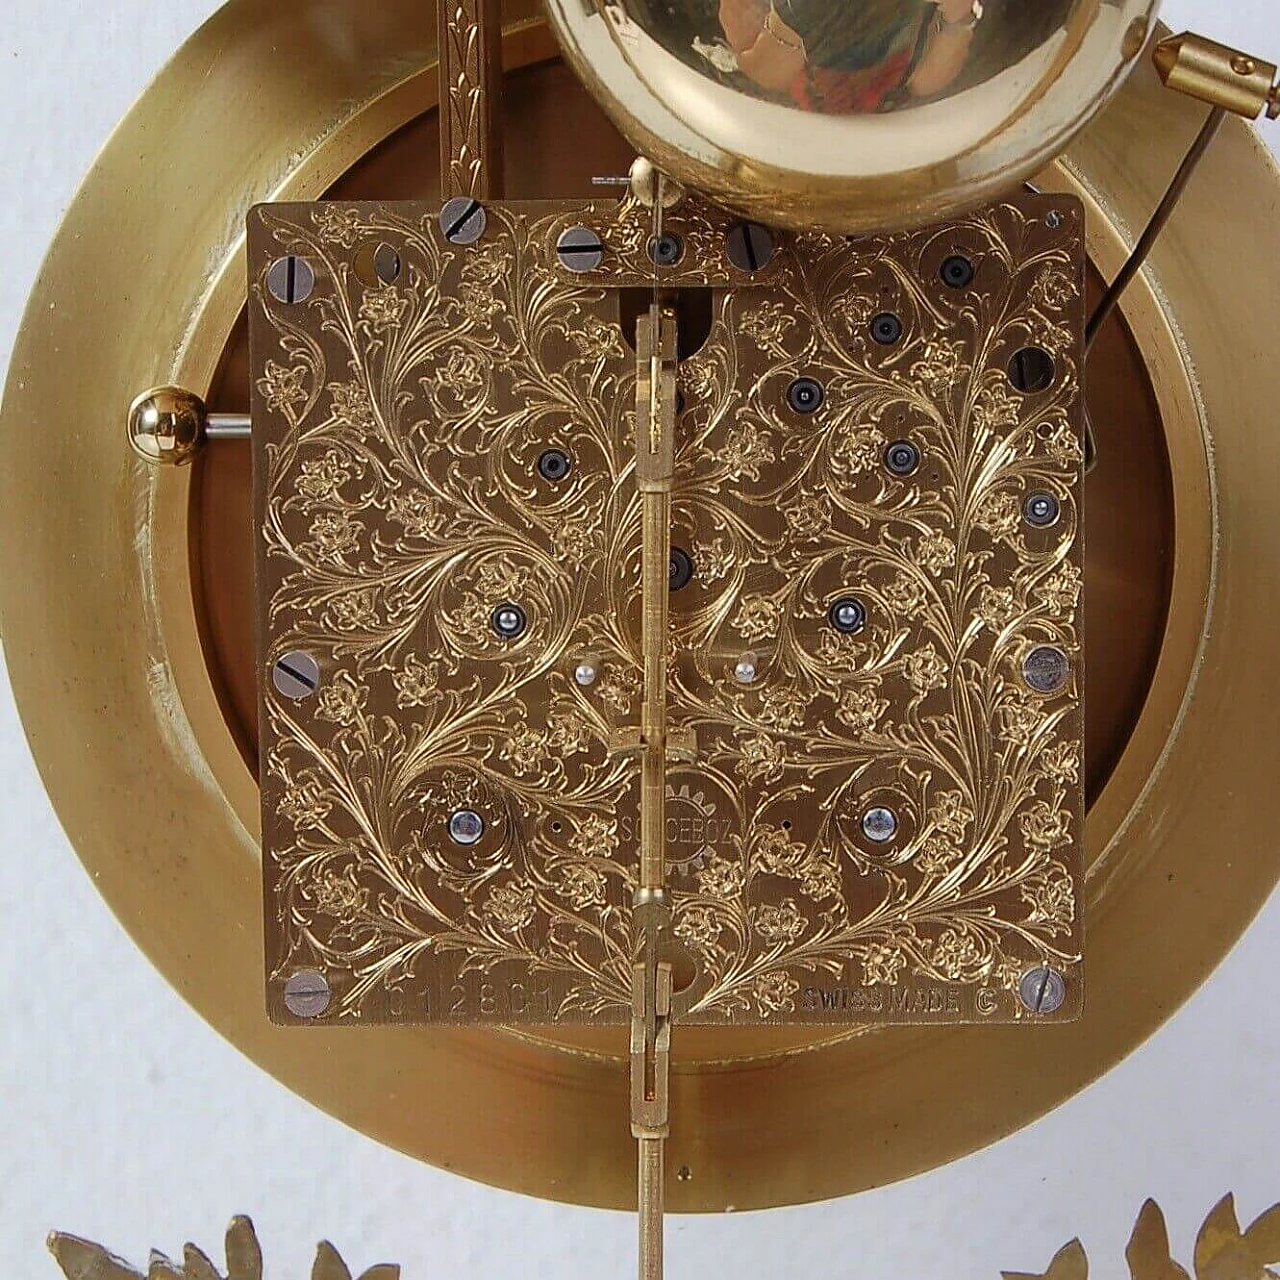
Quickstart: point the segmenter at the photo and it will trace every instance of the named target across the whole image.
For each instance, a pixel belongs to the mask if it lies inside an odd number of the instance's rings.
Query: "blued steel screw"
[[[463,809],[453,812],[449,822],[449,833],[452,840],[462,846],[470,846],[478,843],[485,833],[485,820],[475,810]]]
[[[1024,517],[1027,523],[1037,528],[1046,528],[1056,523],[1060,515],[1060,504],[1055,496],[1046,492],[1035,492],[1028,496],[1024,505]]]
[[[863,815],[862,826],[865,837],[876,843],[886,843],[892,840],[898,831],[898,819],[893,810],[883,806],[874,806]]]
[[[941,276],[944,284],[953,289],[963,289],[968,287],[974,279],[975,269],[971,260],[963,255],[958,254],[947,258],[942,265]]]
[[[787,401],[793,411],[803,414],[814,414],[825,402],[825,389],[822,383],[811,377],[801,377],[796,379],[788,386]]]
[[[523,634],[527,626],[527,616],[521,607],[513,603],[504,603],[495,609],[491,620],[493,629],[497,635],[504,639],[515,639]]]
[[[680,547],[672,547],[670,554],[669,577],[669,591],[676,592],[688,586],[694,575],[694,564],[689,554]]]
[[[656,265],[663,266],[672,266],[677,264],[683,256],[684,249],[680,237],[672,233],[666,233],[661,236],[650,240],[648,247],[649,256]]]
[[[911,475],[920,464],[920,451],[913,442],[905,440],[891,442],[886,448],[884,456],[886,468],[895,476],[902,477]]]
[[[572,465],[570,458],[564,451],[557,449],[550,449],[543,452],[539,457],[537,465],[539,473],[543,479],[554,483],[564,480],[570,473]]]
[[[874,341],[879,344],[887,346],[896,344],[901,338],[903,334],[903,324],[899,317],[892,313],[886,312],[878,315],[871,321],[871,331]]]
[[[1070,662],[1065,652],[1056,646],[1043,645],[1033,648],[1023,660],[1023,677],[1028,686],[1036,692],[1047,695],[1059,692],[1068,682],[1070,671]]]
[[[385,284],[392,284],[397,280],[401,272],[402,265],[400,256],[393,246],[384,242],[378,245],[374,252],[372,262],[374,273],[378,280]]]
[[[866,622],[866,608],[859,599],[848,597],[835,601],[829,612],[829,620],[834,629],[843,634],[851,635],[862,631]]]

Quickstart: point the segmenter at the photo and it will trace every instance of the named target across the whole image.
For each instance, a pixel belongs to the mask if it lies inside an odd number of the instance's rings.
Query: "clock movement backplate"
[[[624,204],[491,204],[479,239],[453,244],[437,205],[264,205],[250,217],[249,258],[262,705],[262,780],[268,987],[272,1013],[286,1022],[317,1016],[288,986],[321,981],[332,1000],[320,1016],[347,1022],[619,1023],[631,1020],[632,902],[639,864],[639,762],[626,748],[642,718],[640,503],[633,474],[637,358],[623,336],[622,290],[710,286],[706,340],[679,365],[674,562],[669,715],[689,758],[668,772],[668,848],[684,1024],[1016,1021],[1028,1008],[1019,985],[1047,967],[1067,985],[1058,1021],[1082,1007],[1080,842],[1085,806],[1081,694],[1083,206],[1068,197],[1022,194],[952,225],[891,238],[785,237],[757,271],[737,270],[728,255],[737,220],[690,198],[667,216],[665,231],[684,255],[668,271],[648,259],[649,214]],[[600,268],[564,267],[556,246],[583,227],[603,245]]]

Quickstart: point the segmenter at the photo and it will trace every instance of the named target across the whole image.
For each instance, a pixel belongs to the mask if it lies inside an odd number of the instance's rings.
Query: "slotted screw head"
[[[295,305],[305,301],[313,291],[315,283],[315,272],[305,259],[291,255],[275,260],[268,269],[266,279],[268,290],[276,300],[289,305]]]
[[[301,970],[291,975],[286,981],[284,992],[284,1003],[289,1013],[298,1018],[314,1019],[322,1015],[328,1008],[332,998],[330,987],[324,975],[317,970]]]
[[[1028,970],[1022,976],[1019,983],[1019,996],[1024,1008],[1033,1013],[1045,1015],[1057,1012],[1065,1003],[1067,991],[1065,977],[1050,967],[1041,965]]]
[[[589,661],[583,661],[578,664],[574,672],[575,681],[581,688],[587,688],[593,685],[598,677],[598,670],[595,664]]]
[[[483,204],[471,197],[457,196],[444,203],[440,216],[441,229],[449,242],[459,245],[470,245],[479,240],[487,227],[487,214]]]
[[[561,263],[567,270],[577,273],[586,273],[594,270],[602,264],[604,253],[604,245],[598,233],[588,227],[577,226],[564,230],[557,242],[557,255]]]
[[[299,702],[315,693],[320,681],[320,673],[318,665],[314,658],[305,652],[298,651],[285,654],[276,660],[272,672],[272,680],[275,688],[283,696]]]
[[[731,229],[726,240],[726,253],[732,265],[740,271],[750,274],[763,269],[772,259],[775,249],[773,234],[763,225],[753,222],[743,222]]]

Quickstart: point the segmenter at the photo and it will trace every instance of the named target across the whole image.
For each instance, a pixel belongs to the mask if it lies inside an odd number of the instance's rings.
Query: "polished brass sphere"
[[[136,453],[150,463],[179,466],[190,462],[203,443],[207,414],[203,401],[193,393],[177,387],[168,386],[150,390],[137,398],[131,406],[128,417],[128,434],[130,443]]]
[[[898,229],[949,216],[997,196],[1058,155],[1109,99],[1148,40],[1159,0],[547,0],[548,12],[568,60],[633,146],[670,177],[766,223],[847,232]]]

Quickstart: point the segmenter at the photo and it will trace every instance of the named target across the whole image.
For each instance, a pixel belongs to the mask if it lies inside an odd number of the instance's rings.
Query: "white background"
[[[306,1280],[315,1240],[330,1235],[357,1271],[381,1259],[404,1263],[406,1280],[487,1280],[554,1275],[564,1280],[631,1275],[634,1226],[629,1216],[556,1207],[490,1190],[397,1156],[328,1119],[248,1064],[180,1002],[120,931],[74,857],[40,788],[4,681],[0,676],[0,1012],[0,1233],[4,1271],[16,1280],[54,1279],[42,1239],[52,1225],[91,1237],[142,1264],[152,1244],[172,1253],[194,1238],[221,1260],[222,1231],[235,1211],[254,1216],[274,1277]],[[1132,1059],[1049,1118],[991,1149],[924,1178],[841,1202],[774,1213],[674,1221],[669,1232],[669,1273],[675,1277],[923,1277],[994,1280],[1001,1268],[1042,1270],[1060,1244],[1081,1233],[1100,1277],[1122,1275],[1122,1249],[1143,1197],[1153,1193],[1167,1210],[1177,1251],[1188,1262],[1194,1230],[1222,1192],[1236,1190],[1245,1222],[1280,1197],[1280,1021],[1273,1010],[1280,953],[1280,900],[1276,899],[1204,991]],[[0,207],[0,360],[6,360],[39,261],[87,166],[119,117],[181,41],[216,8],[214,0],[3,0],[0,9]],[[1280,60],[1280,12],[1272,0],[1166,0],[1165,17]]]

